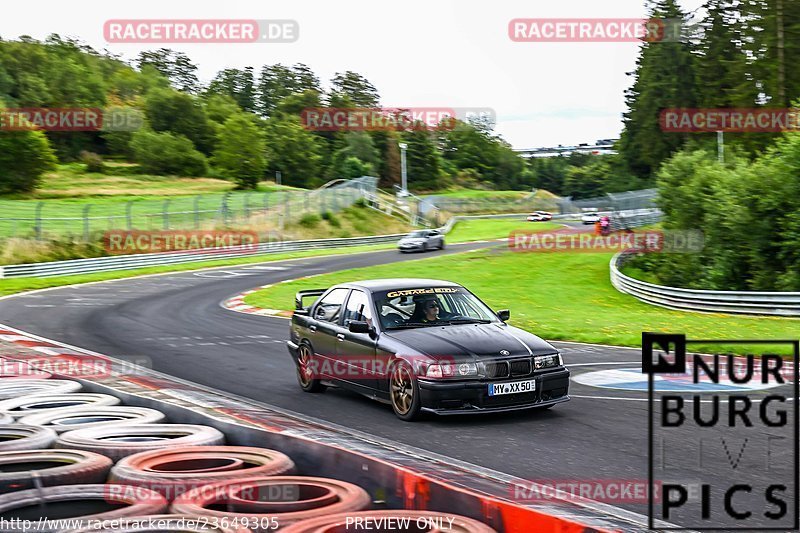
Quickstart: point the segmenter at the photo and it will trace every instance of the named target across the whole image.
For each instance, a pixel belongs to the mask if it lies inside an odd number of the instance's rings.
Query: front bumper
[[[288,342],[287,340],[287,347],[290,354],[292,358],[295,362],[297,361],[299,345],[293,341],[289,340]]]
[[[442,381],[418,380],[423,411],[439,414],[460,414],[484,412],[500,412],[543,407],[569,401],[568,393],[570,372],[567,368],[559,369],[525,378],[515,378],[498,380],[460,381],[452,382]],[[493,396],[488,395],[488,383],[500,383],[524,380],[527,379],[536,379],[536,390],[532,392]]]
[[[424,250],[425,243],[414,244],[410,243],[406,243],[402,244],[398,244],[398,249],[403,252],[410,251],[419,251]]]

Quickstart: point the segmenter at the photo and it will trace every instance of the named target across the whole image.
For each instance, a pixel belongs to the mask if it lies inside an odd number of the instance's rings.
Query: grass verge
[[[462,220],[457,223],[446,237],[446,241],[451,243],[478,240],[496,239],[508,237],[509,233],[514,230],[539,231],[546,231],[561,228],[561,224],[550,222],[529,222],[519,219],[475,219],[471,220]]]
[[[800,330],[800,320],[783,318],[738,316],[681,312],[648,305],[618,291],[610,284],[608,266],[611,254],[575,253],[519,253],[495,250],[484,250],[455,255],[344,271],[276,285],[249,295],[245,302],[256,306],[275,309],[291,309],[295,292],[302,289],[324,287],[340,282],[374,278],[409,277],[440,277],[463,284],[495,309],[510,308],[511,323],[548,339],[628,346],[641,346],[641,331],[685,333],[689,339],[796,339]],[[740,353],[755,353],[755,348],[746,346],[692,345],[692,350]],[[776,353],[788,353],[775,348]]]

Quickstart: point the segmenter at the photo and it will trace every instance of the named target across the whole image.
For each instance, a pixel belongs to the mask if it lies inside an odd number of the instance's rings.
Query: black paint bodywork
[[[417,373],[423,410],[440,414],[507,411],[549,406],[569,400],[569,371],[564,365],[543,369],[533,369],[533,356],[559,354],[552,345],[537,336],[498,320],[489,324],[469,324],[434,326],[413,329],[381,330],[380,320],[375,320],[375,329],[369,333],[352,333],[340,318],[337,324],[314,319],[315,306],[331,289],[340,288],[360,290],[368,294],[373,316],[378,317],[371,293],[388,290],[433,287],[461,287],[457,284],[440,280],[392,279],[339,284],[326,290],[301,291],[296,298],[296,309],[291,322],[288,348],[293,360],[297,365],[297,348],[303,342],[312,348],[315,357],[324,362],[345,364],[353,356],[359,360],[374,359],[373,373],[356,372],[357,378],[350,379],[342,375],[325,375],[324,382],[355,391],[382,402],[389,402],[388,376],[391,366],[402,359],[414,368],[439,361],[457,364],[465,362],[476,363],[478,376],[431,379]],[[535,392],[495,396],[488,396],[488,384],[536,379]],[[312,305],[303,308],[302,299],[309,296],[317,297]]]

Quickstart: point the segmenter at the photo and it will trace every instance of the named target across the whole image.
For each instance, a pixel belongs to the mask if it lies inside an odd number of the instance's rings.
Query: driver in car
[[[420,323],[435,322],[439,320],[440,306],[437,296],[432,295],[424,295],[421,297],[415,297],[416,305],[413,313],[407,322],[412,323]]]

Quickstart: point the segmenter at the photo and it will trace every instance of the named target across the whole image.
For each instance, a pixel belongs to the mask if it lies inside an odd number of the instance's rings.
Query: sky
[[[134,2],[26,0],[5,3],[0,21],[0,36],[9,40],[25,34],[41,40],[51,33],[77,38],[98,50],[106,49],[131,61],[140,51],[163,46],[155,45],[107,43],[102,28],[108,19],[293,19],[299,24],[299,39],[293,43],[203,44],[174,44],[162,45],[186,53],[197,66],[200,80],[207,83],[220,69],[253,66],[257,71],[265,64],[302,62],[310,66],[326,86],[335,73],[351,69],[365,76],[379,91],[383,107],[492,108],[498,117],[495,131],[516,148],[567,145],[619,137],[626,88],[630,86],[639,46],[633,42],[605,43],[547,43],[513,42],[508,35],[508,22],[517,18],[646,18],[644,0],[496,0],[492,2],[469,0],[405,0],[396,3],[371,0],[226,0],[222,2],[174,0],[138,0]],[[687,11],[698,9],[703,0],[681,0],[680,5]]]

